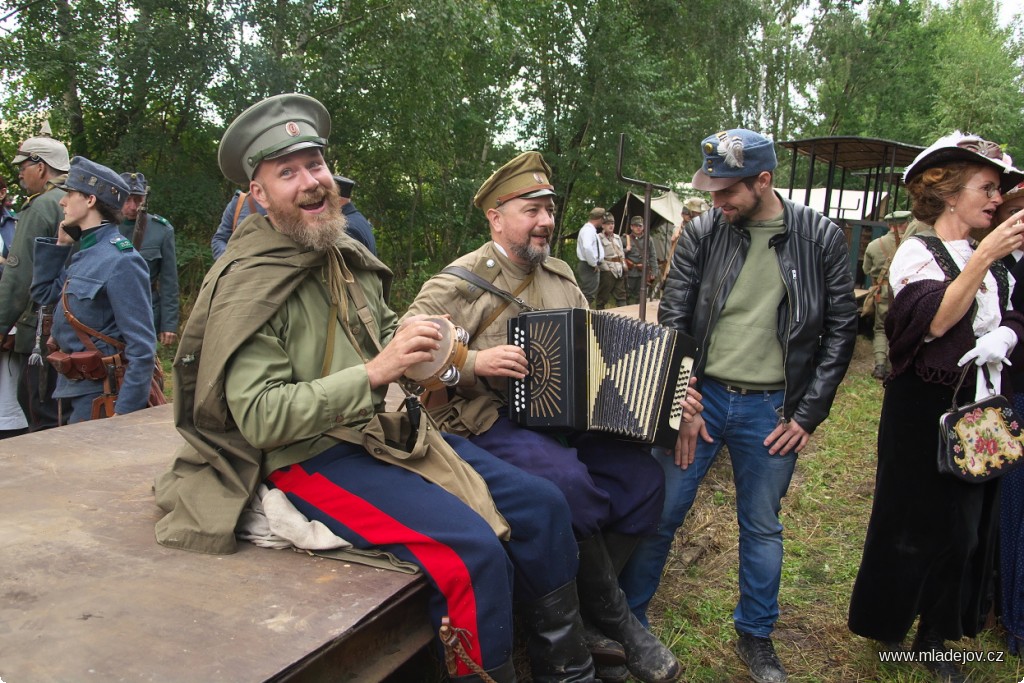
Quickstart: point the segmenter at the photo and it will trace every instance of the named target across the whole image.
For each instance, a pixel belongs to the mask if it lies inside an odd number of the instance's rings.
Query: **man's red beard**
[[[272,224],[282,233],[288,236],[301,245],[323,252],[336,244],[344,233],[347,226],[347,220],[341,211],[340,195],[334,187],[327,188],[321,185],[316,190],[302,193],[294,204],[270,202],[267,211]],[[326,205],[319,214],[307,214],[299,207],[319,204],[322,200]]]

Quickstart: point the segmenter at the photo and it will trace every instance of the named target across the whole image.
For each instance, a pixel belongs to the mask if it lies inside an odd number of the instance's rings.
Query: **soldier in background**
[[[657,265],[655,281],[656,289],[660,291],[668,270],[668,260],[671,253],[672,235],[675,227],[669,221],[660,221],[650,230],[651,246],[654,252],[654,259]]]
[[[710,208],[707,202],[701,197],[694,196],[688,198],[684,201],[681,213],[681,220],[672,233],[669,251],[669,261],[665,263],[662,275],[663,281],[668,275],[668,271],[671,264],[671,257],[675,250],[679,238],[686,224],[696,219]]]
[[[19,382],[22,370],[20,363],[12,352],[16,335],[10,335],[7,340],[8,344],[0,345],[0,439],[18,435],[27,430],[28,424],[17,397]],[[0,277],[14,237],[16,222],[15,216],[8,206],[8,187],[5,179],[0,176]]]
[[[626,234],[625,245],[625,259],[627,274],[627,299],[629,304],[635,304],[639,302],[639,295],[643,273],[644,253],[644,243],[647,239],[642,216],[633,216],[630,221],[630,234]],[[657,274],[653,248],[647,248],[647,282],[649,288]]]
[[[130,239],[136,249],[144,258],[149,268],[154,325],[159,342],[163,345],[173,345],[177,340],[180,302],[174,231],[173,226],[162,216],[148,212],[146,201],[150,189],[143,174],[136,172],[126,172],[119,175],[129,188],[130,193],[122,208],[123,219],[119,227],[121,235]]]
[[[52,319],[52,309],[45,315],[39,315],[30,295],[33,273],[35,240],[40,237],[55,238],[64,215],[59,203],[65,192],[58,187],[65,181],[70,165],[69,153],[65,145],[52,138],[49,125],[44,123],[39,136],[25,139],[11,163],[18,168],[19,183],[28,197],[18,214],[18,225],[0,281],[0,346],[13,334],[15,338],[13,351],[22,369],[22,381],[19,387],[19,401],[29,422],[29,431],[36,431],[58,426],[59,417],[58,402],[52,398],[57,376],[43,360],[43,350],[49,331],[47,321]]]
[[[596,309],[601,310],[610,298],[614,298],[616,307],[626,306],[626,299],[624,246],[620,237],[615,232],[615,217],[608,212],[603,219],[603,230],[599,236],[605,255],[600,267],[600,280],[596,300]]]
[[[888,276],[890,264],[907,228],[912,214],[908,211],[898,211],[887,214],[883,220],[889,225],[889,232],[869,243],[865,251],[863,265],[864,272],[871,277],[873,290],[868,296],[875,296],[873,339],[874,365],[872,376],[878,379],[884,379],[889,370],[888,353],[888,342],[885,332],[885,321],[891,297]]]
[[[15,231],[16,217],[9,207],[8,194],[8,186],[6,180],[0,176],[0,275],[2,277],[3,267],[13,241]]]

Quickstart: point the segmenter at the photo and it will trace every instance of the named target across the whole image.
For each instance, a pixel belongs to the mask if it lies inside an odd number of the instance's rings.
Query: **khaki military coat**
[[[507,305],[497,318],[484,328],[483,323],[505,302],[498,296],[483,290],[454,275],[439,272],[424,284],[407,314],[451,315],[452,322],[465,329],[471,337],[470,349],[455,396],[434,414],[446,431],[462,435],[483,433],[493,425],[498,416],[498,409],[507,402],[507,381],[503,378],[477,378],[474,369],[478,350],[507,344],[507,321],[522,312],[516,304]],[[586,298],[577,285],[571,268],[559,259],[549,258],[541,265],[530,268],[516,264],[503,254],[494,242],[488,242],[478,249],[457,259],[451,265],[463,267],[511,294],[517,292],[526,280],[532,276],[528,285],[516,295],[532,307],[539,309],[587,307]]]

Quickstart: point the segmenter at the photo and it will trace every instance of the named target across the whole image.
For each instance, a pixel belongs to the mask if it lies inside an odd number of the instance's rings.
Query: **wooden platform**
[[[421,649],[432,638],[426,617],[426,588],[422,577],[372,569],[287,551],[267,550],[242,542],[238,553],[228,556],[202,555],[158,546],[152,527],[160,515],[151,490],[153,479],[167,465],[180,439],[172,424],[172,407],[168,405],[109,420],[90,422],[0,441],[0,678],[8,683],[94,681],[379,681]]]

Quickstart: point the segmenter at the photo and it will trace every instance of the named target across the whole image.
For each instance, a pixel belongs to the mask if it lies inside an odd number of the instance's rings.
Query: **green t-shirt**
[[[746,259],[711,335],[705,372],[706,376],[743,388],[771,390],[784,388],[785,379],[783,349],[777,335],[777,309],[785,294],[785,288],[775,252],[768,246],[771,237],[784,231],[783,214],[766,221],[752,221],[747,224],[751,237],[751,243]]]

